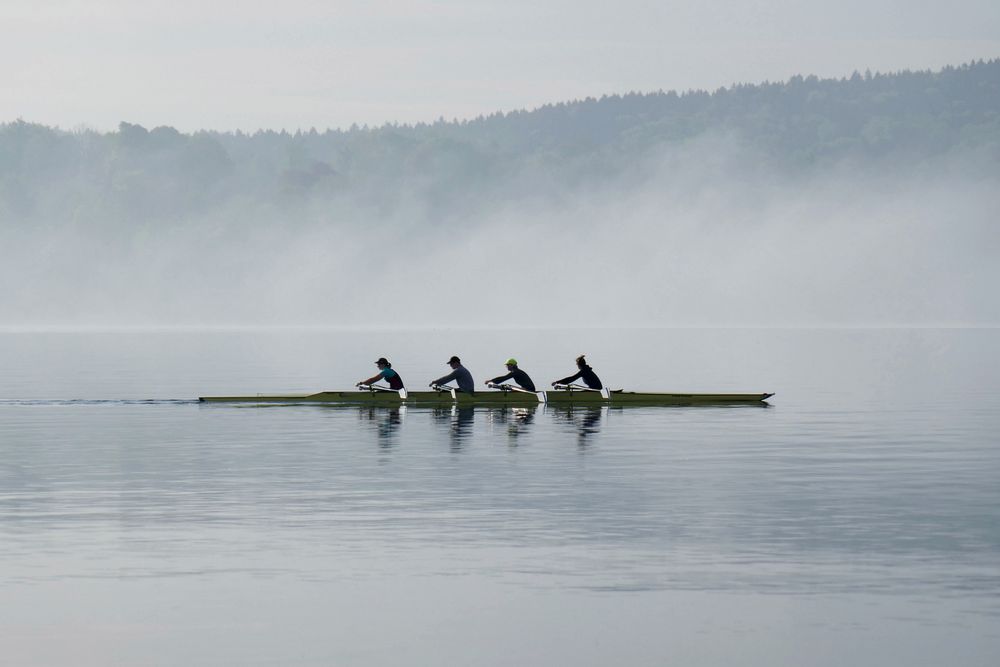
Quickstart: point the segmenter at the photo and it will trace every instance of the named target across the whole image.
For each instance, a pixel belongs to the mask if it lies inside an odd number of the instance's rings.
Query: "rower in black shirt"
[[[574,375],[556,381],[552,383],[553,386],[560,385],[566,385],[578,379],[582,379],[586,386],[592,389],[602,389],[603,385],[601,381],[593,370],[587,363],[584,355],[580,355],[576,360],[579,371]]]
[[[505,375],[494,378],[486,381],[486,384],[499,384],[504,381],[512,379],[522,388],[532,392],[536,391],[535,386],[533,382],[526,372],[518,368],[517,362],[513,357],[504,362],[509,372]]]

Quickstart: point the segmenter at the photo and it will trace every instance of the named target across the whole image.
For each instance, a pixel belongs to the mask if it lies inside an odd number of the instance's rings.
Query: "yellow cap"
[[[503,363],[506,365],[517,365],[517,361],[512,358],[510,358]]]

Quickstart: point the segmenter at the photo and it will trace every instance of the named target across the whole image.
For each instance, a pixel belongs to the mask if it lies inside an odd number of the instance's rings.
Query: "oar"
[[[531,394],[535,395],[540,403],[547,403],[547,394],[543,391],[533,391],[506,384],[497,384],[490,382],[486,386],[506,392],[511,391]]]
[[[395,391],[388,387],[382,386],[375,384],[370,385],[362,383],[359,383],[355,386],[360,390],[367,390],[372,392],[383,391],[381,392]]]
[[[583,391],[600,392],[603,398],[610,399],[611,390],[606,387],[599,389],[591,388],[586,386],[574,384],[554,384],[554,388],[557,390],[562,390],[571,392],[576,391]]]
[[[405,399],[408,397],[406,389],[395,390],[391,388],[373,384],[369,385],[363,383],[359,383],[356,385],[359,390],[367,390],[373,393],[378,392],[384,392],[397,393],[401,399]]]

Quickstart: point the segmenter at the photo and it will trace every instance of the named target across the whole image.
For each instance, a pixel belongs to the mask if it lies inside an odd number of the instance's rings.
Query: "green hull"
[[[769,393],[751,394],[692,394],[670,393],[613,392],[606,398],[600,392],[580,391],[554,391],[542,392],[545,396],[545,401],[534,393],[494,391],[487,390],[473,394],[456,393],[454,399],[449,392],[426,391],[409,392],[405,399],[395,392],[333,391],[310,394],[212,397],[200,397],[200,402],[225,403],[293,404],[321,403],[326,404],[391,406],[406,405],[440,406],[445,405],[537,405],[541,403],[552,405],[640,405],[645,406],[668,405],[709,405],[751,403],[761,403],[774,394]]]

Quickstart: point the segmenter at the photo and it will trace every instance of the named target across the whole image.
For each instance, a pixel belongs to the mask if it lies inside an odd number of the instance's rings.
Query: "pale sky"
[[[849,0],[700,0],[606,0],[395,0],[283,0],[0,0],[0,122],[22,119],[66,128],[112,129],[122,120],[147,126],[170,125],[182,130],[322,129],[368,123],[432,121],[440,116],[465,118],[608,93],[718,87],[737,82],[779,81],[800,73],[839,78],[857,70],[937,69],[944,65],[1000,57],[1000,0]]]

